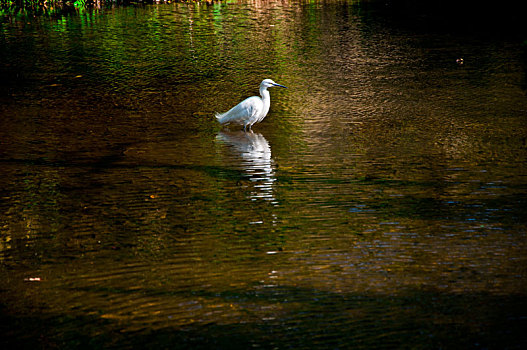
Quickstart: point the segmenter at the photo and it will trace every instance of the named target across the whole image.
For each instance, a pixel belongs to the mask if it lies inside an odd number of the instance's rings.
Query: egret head
[[[270,79],[266,79],[262,81],[261,86],[262,87],[268,88],[271,87],[279,87],[286,88],[286,86],[281,85],[274,82],[274,81]]]

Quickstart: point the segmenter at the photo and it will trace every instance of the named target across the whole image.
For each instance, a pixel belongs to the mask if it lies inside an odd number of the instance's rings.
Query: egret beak
[[[286,88],[288,87],[275,83],[273,83],[273,86],[285,88]]]

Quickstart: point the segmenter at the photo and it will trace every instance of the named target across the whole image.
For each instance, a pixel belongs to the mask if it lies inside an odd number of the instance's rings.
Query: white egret
[[[250,130],[253,124],[260,122],[265,118],[270,108],[270,95],[267,89],[270,87],[280,87],[287,88],[284,86],[276,83],[270,79],[266,79],[261,82],[259,90],[261,97],[255,96],[250,97],[244,100],[237,105],[226,112],[221,114],[217,113],[216,117],[221,124],[225,124],[234,123],[243,125],[245,131]]]

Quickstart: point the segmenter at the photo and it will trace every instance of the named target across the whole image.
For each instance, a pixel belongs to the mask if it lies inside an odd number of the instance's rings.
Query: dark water
[[[519,33],[497,32],[490,26],[451,28],[447,19],[405,14],[369,3],[323,2],[251,2],[183,4],[82,10],[66,16],[2,17],[0,24],[0,311],[2,348],[153,348],[373,349],[382,348],[429,349],[520,349],[527,343],[526,260],[527,111],[524,39]],[[218,127],[213,117],[214,111],[225,111],[245,97],[256,94],[259,82],[268,77],[290,88],[271,90],[272,107],[269,116],[250,133]]]

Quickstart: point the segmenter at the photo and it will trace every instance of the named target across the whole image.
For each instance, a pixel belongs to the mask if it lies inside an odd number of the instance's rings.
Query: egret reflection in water
[[[242,161],[240,165],[247,174],[250,180],[254,185],[254,189],[249,196],[253,200],[261,199],[270,201],[275,205],[275,199],[273,193],[273,184],[275,181],[273,162],[271,155],[271,149],[268,142],[263,135],[259,133],[239,131],[220,131],[217,136],[217,140],[231,147],[234,152],[241,157]]]

